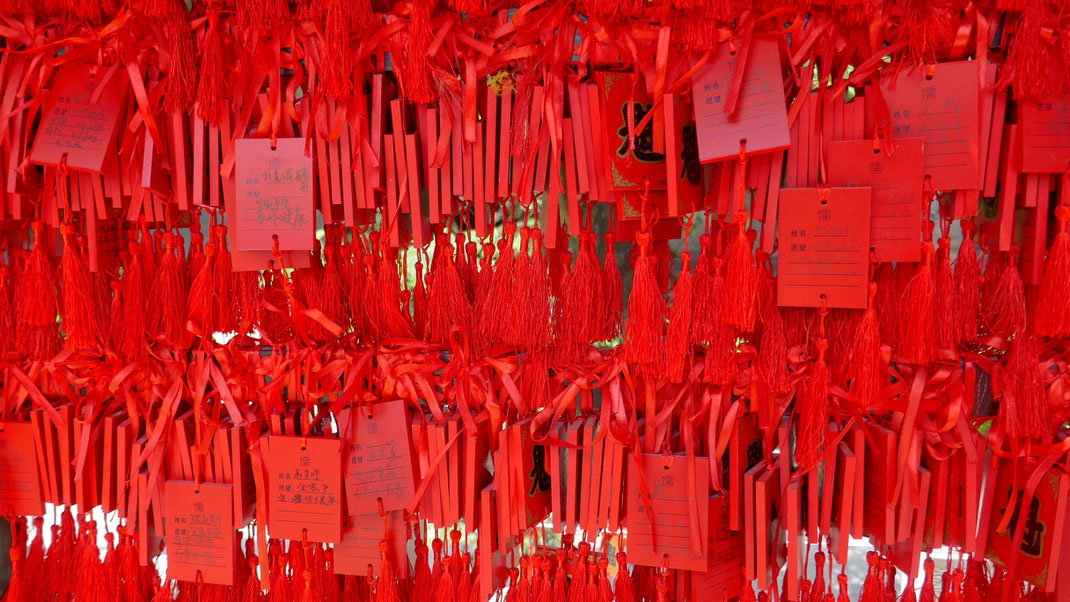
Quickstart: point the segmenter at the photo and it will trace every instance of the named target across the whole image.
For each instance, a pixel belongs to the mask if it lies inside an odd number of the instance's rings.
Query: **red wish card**
[[[925,69],[904,70],[882,82],[882,90],[891,114],[893,137],[923,137],[925,141],[924,172],[932,177],[934,187],[939,190],[974,189],[978,187],[980,171],[979,69],[974,61],[941,63],[931,74]]]
[[[863,520],[865,533],[875,540],[875,545],[890,544],[895,541],[895,506],[891,501],[896,481],[896,433],[875,423],[870,423],[871,437],[866,438],[866,454],[870,460],[865,463],[864,482]]]
[[[835,489],[836,493],[832,503],[832,512],[828,543],[830,550],[837,562],[843,564],[847,562],[848,545],[850,540],[852,516],[855,511],[854,504],[855,481],[857,462],[857,458],[849,446],[841,442],[838,447],[838,456],[836,464]]]
[[[778,304],[782,306],[819,307],[823,297],[828,307],[851,308],[865,308],[867,300],[870,216],[870,188],[798,188],[781,190],[778,225],[779,253]]]
[[[1055,97],[1033,102],[1024,102],[1019,104],[1019,130],[1021,134],[1021,172],[1026,173],[1065,173],[1070,166],[1070,93],[1064,93]]]
[[[119,70],[94,72],[94,68],[88,65],[73,65],[61,69],[55,74],[53,88],[45,98],[41,121],[29,156],[30,162],[46,165],[57,165],[65,154],[68,168],[101,173],[106,158],[110,157],[118,121],[123,114],[128,80],[126,74]]]
[[[879,259],[884,262],[915,262],[920,260],[923,199],[922,190],[924,177],[923,162],[923,138],[904,138],[893,141],[891,155],[880,148],[875,149],[872,141],[850,141],[830,142],[828,176],[830,186],[869,187],[871,191],[870,244],[876,251]]]
[[[43,514],[43,501],[34,441],[33,427],[30,423],[8,422],[0,424],[0,509],[11,515],[36,516]]]
[[[185,481],[166,481],[163,503],[163,513],[167,531],[166,541],[168,560],[167,578],[193,582],[202,579],[206,583],[230,586],[233,582],[237,535],[233,525],[232,494],[231,485],[189,482]]]
[[[365,514],[347,517],[344,521],[344,530],[341,542],[334,545],[334,569],[336,574],[363,576],[369,575],[368,566],[372,567],[374,573],[378,573],[382,557],[380,546],[380,541],[386,541],[393,566],[402,578],[407,576],[409,564],[405,545],[409,538],[408,525],[404,520],[402,510],[387,512],[385,519],[377,514]]]
[[[1016,463],[1004,461],[998,470],[987,542],[986,557],[1005,569],[1016,561],[1017,577],[1052,592],[1052,579],[1056,574],[1058,555],[1054,553],[1065,534],[1067,508],[1070,497],[1070,475],[1055,467],[1044,473],[1031,499],[1025,503],[1023,474],[1032,474],[1034,467],[1024,467]],[[1015,505],[1005,530],[1000,530],[1001,521],[1010,503]],[[1014,541],[1021,530],[1019,548],[1014,550]]]
[[[636,565],[660,567],[667,564],[669,568],[696,571],[707,571],[709,515],[707,506],[698,500],[708,500],[709,484],[709,459],[704,457],[696,458],[690,469],[684,456],[664,456],[659,453],[628,457],[627,499],[628,538],[627,547],[629,560]]]
[[[599,72],[596,76],[602,102],[602,131],[607,185],[615,191],[641,191],[648,185],[650,190],[667,191],[671,199],[679,196],[685,210],[702,198],[701,174],[695,141],[695,127],[688,104],[671,96],[664,97],[671,110],[666,112],[666,127],[672,129],[664,133],[665,143],[662,149],[655,148],[660,141],[655,132],[655,119],[650,120],[632,139],[631,130],[644,119],[653,106],[644,86],[627,73]]]
[[[775,39],[754,39],[747,55],[745,70],[735,111],[729,114],[724,111],[737,60],[742,55],[729,50],[728,45],[721,45],[713,58],[693,76],[692,85],[697,132],[698,152],[701,162],[707,163],[738,156],[741,141],[746,140],[747,153],[788,148],[790,143],[778,45]]]
[[[346,449],[345,476],[347,506],[353,513],[377,508],[377,501],[381,498],[385,511],[403,509],[411,500],[415,492],[413,464],[413,459],[407,427],[409,423],[403,401],[397,400],[347,411],[339,415],[340,429],[347,439]]]
[[[312,181],[312,159],[304,154],[304,138],[280,138],[275,141],[275,149],[269,139],[240,139],[235,141],[236,165],[236,209],[235,224],[237,249],[243,251],[272,250],[274,236],[278,236],[280,250],[311,250],[315,223]]]
[[[336,543],[341,540],[341,503],[343,496],[341,472],[341,440],[309,437],[271,436],[269,447],[269,496],[268,515],[271,537],[300,540],[306,529],[309,541]]]

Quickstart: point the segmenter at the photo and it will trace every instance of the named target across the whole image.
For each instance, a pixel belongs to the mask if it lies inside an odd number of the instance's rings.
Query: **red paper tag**
[[[869,250],[870,188],[799,188],[781,190],[778,227],[779,251],[778,304],[782,306],[819,307],[823,296],[828,307],[851,308],[865,308],[867,300]]]
[[[846,564],[851,530],[852,514],[857,511],[854,506],[855,479],[857,464],[857,458],[848,445],[841,443],[838,447],[838,454],[835,482],[836,495],[832,501],[832,510],[831,523],[829,529],[829,548],[834,558],[841,564]]]
[[[940,63],[930,76],[923,68],[900,71],[897,77],[882,81],[882,91],[891,114],[892,133],[894,137],[923,137],[925,141],[924,173],[932,177],[934,187],[939,190],[978,189],[980,169],[979,71],[976,63],[971,61]]]
[[[1021,134],[1021,170],[1025,173],[1064,173],[1070,166],[1070,93],[1063,93],[1056,97],[1033,102],[1024,102],[1019,105],[1019,130]]]
[[[1006,569],[1017,551],[1016,576],[1042,588],[1050,585],[1049,580],[1056,575],[1053,550],[1061,544],[1060,539],[1066,536],[1065,527],[1068,501],[1070,497],[1070,476],[1057,468],[1051,468],[1042,476],[1031,501],[1023,509],[1024,485],[1021,474],[1032,474],[1033,470],[1013,462],[1004,461],[1001,465],[996,480],[994,503],[988,535],[986,557]],[[998,527],[1008,505],[1012,503],[1016,505],[1006,530],[1001,532]],[[1023,521],[1021,542],[1018,551],[1014,550],[1013,541],[1019,521]]]
[[[7,422],[0,425],[0,507],[9,514],[19,516],[40,516],[44,508],[34,442],[33,426],[29,423]]]
[[[193,582],[203,579],[205,583],[229,586],[233,583],[236,542],[237,537],[233,524],[232,495],[232,485],[187,482],[183,481],[166,481],[163,512],[167,530],[166,538],[168,562],[167,578]]]
[[[75,65],[58,70],[54,77],[53,87],[45,99],[41,122],[30,153],[30,162],[46,165],[57,165],[65,154],[68,168],[101,173],[106,157],[110,157],[118,121],[123,114],[128,78],[121,70],[98,73],[95,78],[90,65]],[[95,102],[92,97],[99,92],[99,97]],[[103,84],[103,90],[97,90]]]
[[[700,502],[709,498],[709,458],[696,457],[690,477],[687,459],[682,456],[665,457],[659,454],[643,454],[638,457],[638,467],[634,456],[628,459],[627,499],[628,539],[627,546],[629,561],[636,565],[660,567],[667,564],[669,568],[696,571],[707,571],[709,520],[708,506]],[[697,551],[691,537],[700,545]],[[689,487],[691,477],[693,481],[694,488]]]
[[[393,566],[399,577],[405,578],[408,573],[409,564],[405,543],[409,540],[408,525],[403,518],[403,512],[399,510],[387,513],[385,518],[377,514],[367,514],[347,517],[344,521],[344,530],[341,542],[334,545],[334,569],[336,574],[363,576],[369,575],[368,566],[372,566],[372,573],[378,573],[382,558],[379,542],[386,541]]]
[[[651,109],[652,103],[643,85],[636,85],[630,73],[599,72],[596,76],[604,108],[602,133],[605,152],[607,185],[615,191],[641,191],[647,186],[652,190],[669,190],[670,182],[674,185],[677,195],[682,195],[685,208],[701,199],[702,189],[695,137],[695,127],[686,104],[666,96],[665,101],[671,103],[670,120],[673,129],[665,133],[671,143],[664,145],[665,149],[673,149],[673,156],[669,157],[654,148],[657,141],[654,131],[655,117],[634,137],[634,144],[630,143],[630,130],[643,119]],[[667,161],[673,166],[672,175],[666,170]]]
[[[763,453],[761,434],[758,428],[756,413],[747,413],[740,418],[731,435],[729,449],[729,502],[728,527],[734,530],[739,530],[743,529],[744,503],[744,474],[756,465],[762,461]]]
[[[755,480],[755,501],[754,512],[756,559],[756,570],[758,586],[763,589],[768,588],[779,571],[775,566],[776,539],[783,522],[781,516],[782,506],[780,484],[781,477],[779,466],[767,470]],[[778,463],[786,462],[784,458],[779,458]]]
[[[871,189],[870,242],[881,262],[915,262],[920,260],[923,198],[922,191],[924,177],[923,164],[923,138],[904,138],[895,140],[892,145],[894,150],[891,157],[880,149],[875,149],[871,140],[829,142],[829,182],[830,186],[867,187]]]
[[[880,425],[870,423],[871,437],[866,440],[866,452],[871,461],[865,463],[866,468],[864,485],[865,491],[863,508],[865,533],[874,538],[877,544],[892,544],[895,540],[895,505],[891,503],[891,497],[894,491],[896,479],[896,434]]]
[[[778,45],[775,39],[755,39],[749,51],[735,113],[727,114],[724,110],[738,55],[729,51],[726,44],[721,46],[714,57],[692,78],[692,86],[697,130],[698,152],[701,162],[707,163],[738,156],[741,140],[746,140],[747,153],[788,148],[790,143]]]
[[[888,555],[890,560],[901,570],[908,574],[910,584],[918,576],[924,537],[924,531],[928,513],[928,505],[924,502],[907,514],[906,520],[910,531],[910,536],[890,547]],[[931,485],[931,474],[927,469],[920,468],[919,491],[923,501],[928,497]]]
[[[279,248],[283,250],[311,250],[315,224],[312,181],[312,159],[304,155],[304,138],[282,138],[276,140],[276,148],[272,149],[272,142],[267,139],[240,139],[235,141],[236,165],[236,210],[235,221],[237,249],[242,251],[271,250],[274,236],[278,236]]]
[[[358,512],[377,507],[377,500],[382,499],[384,510],[389,511],[404,508],[411,500],[415,492],[412,456],[409,435],[405,427],[409,424],[403,401],[397,400],[344,412],[339,418],[341,430],[348,437],[345,481],[346,480],[347,507]]]
[[[268,507],[271,537],[300,540],[306,528],[309,541],[336,543],[341,540],[341,504],[343,493],[341,482],[341,440],[308,437],[271,436],[269,447],[269,478],[271,498]]]

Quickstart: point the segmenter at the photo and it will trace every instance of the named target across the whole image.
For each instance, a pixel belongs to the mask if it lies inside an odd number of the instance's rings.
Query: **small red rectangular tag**
[[[830,308],[864,308],[867,302],[870,214],[870,188],[797,188],[782,190],[778,224],[779,252],[778,302],[779,306],[819,307],[823,299]]]
[[[847,561],[848,545],[850,540],[852,516],[855,511],[854,503],[855,479],[857,459],[850,447],[846,443],[841,443],[838,448],[837,470],[835,480],[836,495],[832,503],[833,507],[829,535],[829,548],[836,561],[844,565]]]
[[[628,469],[626,507],[629,528],[627,546],[629,561],[637,565],[658,567],[666,565],[670,568],[697,571],[707,571],[709,520],[708,507],[702,502],[709,498],[709,458],[696,457],[691,467],[684,456],[666,457],[660,454],[642,454],[628,458]]]
[[[892,137],[923,137],[925,141],[924,174],[932,177],[934,187],[938,190],[979,188],[980,164],[979,71],[976,63],[972,61],[940,63],[931,74],[922,68],[897,71],[897,76],[885,79],[880,86],[891,114]]]
[[[397,400],[344,411],[339,415],[340,431],[345,434],[347,442],[346,470],[345,475],[347,507],[360,513],[365,509],[376,508],[377,500],[381,499],[385,511],[399,510],[407,505],[415,493],[413,462],[409,434],[405,426],[409,424],[403,400]]]
[[[304,138],[281,138],[276,140],[274,150],[270,139],[240,139],[235,141],[236,165],[236,210],[235,221],[237,249],[245,251],[268,250],[273,249],[273,237],[277,236],[280,250],[311,250],[315,224],[312,179],[312,158],[304,155]]]
[[[232,485],[187,482],[183,481],[166,481],[163,511],[167,532],[168,578],[192,582],[201,579],[206,583],[229,586],[233,584],[237,534],[233,526],[232,495]]]
[[[341,472],[341,440],[309,437],[271,436],[269,448],[269,478],[270,498],[268,509],[272,537],[300,540],[306,529],[308,541],[335,543],[341,540],[341,504],[343,496]]]
[[[755,501],[754,512],[755,516],[756,570],[758,586],[764,590],[772,584],[775,575],[779,573],[775,566],[777,536],[783,524],[780,486],[781,476],[779,466],[767,470],[755,480]],[[785,458],[781,458],[776,462],[781,463],[786,462]]]
[[[32,163],[56,166],[65,154],[68,169],[101,172],[106,157],[110,156],[118,123],[124,112],[128,77],[120,70],[94,72],[95,68],[89,65],[72,65],[58,70],[53,79],[53,86],[45,98],[41,121],[28,158]]]
[[[377,514],[365,514],[345,517],[344,522],[344,530],[341,542],[334,545],[334,570],[336,574],[363,576],[378,574],[382,559],[379,543],[386,540],[394,569],[400,578],[405,578],[408,573],[409,564],[405,547],[409,537],[402,510],[388,512],[384,518]]]
[[[869,187],[871,191],[870,244],[876,251],[881,262],[915,262],[921,259],[921,231],[923,200],[922,189],[924,177],[923,164],[923,138],[904,138],[893,141],[893,153],[889,155],[879,148],[875,150],[873,142],[864,140],[833,142],[829,143],[829,161],[828,176],[830,186]]]
[[[863,512],[865,533],[875,538],[877,544],[892,544],[895,540],[895,505],[891,503],[891,497],[894,491],[896,479],[896,433],[878,424],[870,423],[871,438],[867,438],[866,453],[873,460],[866,463],[864,486],[865,490]]]
[[[735,113],[727,114],[724,110],[736,65],[738,55],[728,49],[727,45],[721,45],[709,62],[693,76],[692,85],[697,130],[698,152],[701,162],[707,163],[738,156],[741,140],[746,140],[747,153],[788,148],[790,143],[778,45],[777,40],[770,38],[758,38],[753,40],[747,59]]]
[[[5,511],[17,516],[38,516],[43,514],[44,507],[34,441],[33,426],[27,422],[8,422],[0,424],[0,501]]]
[[[1064,93],[1057,96],[1037,101],[1023,102],[1019,104],[1019,130],[1021,134],[1021,171],[1025,173],[1065,173],[1070,166],[1070,93]]]

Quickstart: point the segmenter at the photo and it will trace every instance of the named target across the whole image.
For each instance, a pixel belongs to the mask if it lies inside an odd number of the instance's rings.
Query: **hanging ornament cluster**
[[[584,1],[177,0],[5,2],[0,10],[0,505],[12,525],[10,600],[458,602],[917,601],[1052,600],[1069,582],[1070,404],[1070,11],[1053,0]],[[862,590],[850,590],[846,570],[852,536],[872,543]],[[940,571],[927,552],[952,549]]]

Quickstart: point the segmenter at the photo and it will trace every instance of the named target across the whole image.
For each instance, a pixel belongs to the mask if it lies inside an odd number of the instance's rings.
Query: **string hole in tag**
[[[824,199],[824,198],[820,200],[820,204],[823,206],[828,204],[828,199]]]

